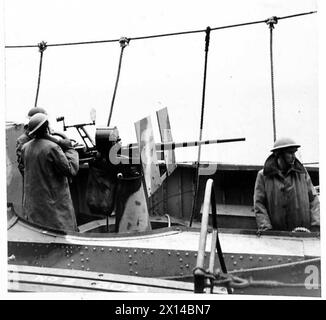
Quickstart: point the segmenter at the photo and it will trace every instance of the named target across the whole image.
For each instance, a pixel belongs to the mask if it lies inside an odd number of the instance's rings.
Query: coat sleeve
[[[263,230],[272,229],[271,221],[270,220],[266,206],[266,198],[265,185],[263,176],[262,172],[258,172],[255,184],[254,195],[254,210],[256,217],[256,219],[258,230]]]
[[[22,175],[24,174],[24,165],[22,157],[22,149],[24,144],[18,139],[16,143],[16,152],[18,167],[19,170]]]
[[[320,226],[320,203],[318,195],[316,190],[312,183],[311,179],[307,171],[306,173],[306,181],[308,189],[309,201],[310,216],[311,226]]]
[[[16,148],[17,160],[18,164],[18,168],[21,174],[24,175],[24,150],[19,142],[17,142]]]
[[[72,148],[69,149],[64,152],[58,145],[57,145],[52,148],[51,149],[50,153],[50,157],[53,162],[55,167],[58,172],[67,177],[71,177],[77,175],[79,168],[79,156],[77,151]]]

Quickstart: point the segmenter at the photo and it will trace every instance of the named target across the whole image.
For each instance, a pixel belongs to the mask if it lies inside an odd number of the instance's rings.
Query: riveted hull
[[[138,234],[82,234],[78,233],[60,234],[47,230],[38,228],[18,218],[8,231],[8,255],[12,257],[8,264],[81,271],[85,271],[130,276],[153,278],[153,284],[158,279],[180,280],[186,282],[193,282],[193,270],[196,265],[199,236],[199,230],[195,228],[179,227],[162,228],[148,232],[142,232]],[[233,293],[250,294],[313,296],[320,296],[320,288],[314,287],[314,279],[310,273],[317,269],[318,284],[320,281],[320,258],[319,237],[285,234],[270,234],[258,236],[254,232],[232,229],[221,229],[219,233],[220,241],[228,271],[244,278],[252,277],[256,280],[273,281],[292,284],[293,287],[277,287],[273,288],[267,284],[265,288],[261,286],[257,288],[250,286],[246,288],[236,288]],[[207,241],[206,256],[206,265],[208,265],[211,238],[209,233]],[[216,257],[215,265],[218,270],[220,266]],[[298,289],[294,284],[306,284]]]

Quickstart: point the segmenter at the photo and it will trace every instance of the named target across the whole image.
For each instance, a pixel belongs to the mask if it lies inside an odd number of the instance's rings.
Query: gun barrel
[[[213,144],[234,142],[245,141],[245,138],[233,138],[231,139],[218,139],[198,141],[194,141],[178,142],[180,143],[173,142],[159,143],[155,144],[156,150],[157,151],[169,150],[173,150],[177,148],[186,147],[191,147],[195,146]],[[122,149],[131,149],[138,148],[138,143],[132,143],[122,147]]]
[[[196,141],[190,141],[178,143],[171,142],[158,144],[156,146],[156,150],[173,150],[177,148],[186,147],[190,147],[203,145],[214,144],[225,143],[243,141],[246,139],[244,138],[236,138],[232,139],[216,139],[212,140]]]

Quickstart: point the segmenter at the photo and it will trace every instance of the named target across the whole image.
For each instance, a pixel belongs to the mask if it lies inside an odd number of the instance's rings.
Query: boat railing
[[[201,228],[200,235],[196,266],[194,270],[194,293],[204,293],[207,286],[207,272],[212,275],[214,272],[214,267],[216,254],[217,252],[222,272],[226,274],[227,270],[222,251],[218,235],[217,216],[216,202],[215,198],[214,183],[212,179],[208,179],[206,183],[205,193],[204,197],[202,218],[201,223]],[[212,225],[213,229],[211,241],[211,249],[210,253],[208,270],[205,269],[205,257],[206,245],[208,230],[209,214],[211,208],[212,215]],[[227,287],[227,292],[232,294],[231,288]],[[211,284],[211,294],[214,287]]]

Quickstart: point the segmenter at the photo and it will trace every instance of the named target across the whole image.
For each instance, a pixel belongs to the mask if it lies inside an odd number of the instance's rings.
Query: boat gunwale
[[[177,226],[164,227],[146,231],[122,233],[99,233],[91,232],[83,233],[72,231],[65,231],[43,226],[25,219],[15,213],[15,215],[8,220],[8,231],[15,225],[20,222],[26,227],[31,228],[36,232],[45,235],[57,237],[67,236],[76,238],[77,239],[98,239],[96,240],[115,239],[136,238],[153,235],[158,235],[166,233],[194,232],[199,233],[201,228],[197,227],[191,227],[179,225]],[[295,238],[300,239],[304,238],[313,239],[320,239],[320,232],[301,232],[281,231],[271,230],[263,231],[258,233],[257,230],[250,229],[228,228],[218,228],[219,233],[241,235],[254,235],[258,237],[264,236],[271,237]],[[212,232],[213,228],[209,225],[208,233]]]

